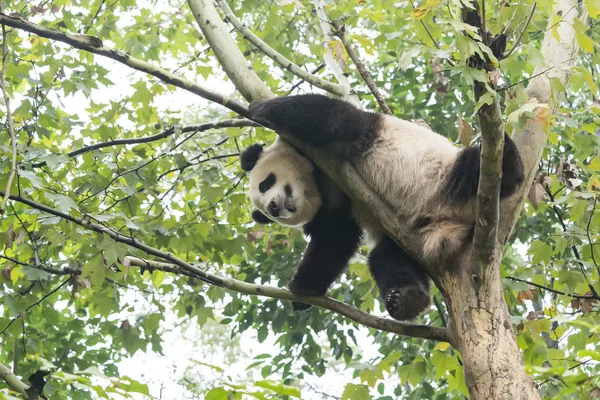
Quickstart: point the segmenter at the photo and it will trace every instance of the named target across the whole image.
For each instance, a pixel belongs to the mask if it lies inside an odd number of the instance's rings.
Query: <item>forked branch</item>
[[[291,61],[271,47],[257,36],[238,19],[230,8],[225,0],[216,0],[219,6],[228,20],[245,38],[270,58],[279,64],[283,68],[307,82],[317,87],[335,95],[342,97],[346,96],[349,92],[349,88],[343,85],[327,81],[318,77],[303,69]]]

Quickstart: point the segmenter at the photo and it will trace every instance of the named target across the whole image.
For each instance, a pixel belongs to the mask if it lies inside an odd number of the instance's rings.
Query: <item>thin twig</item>
[[[447,323],[446,318],[442,309],[441,303],[440,302],[437,296],[433,296],[434,303],[438,312],[438,314],[442,323],[443,328],[444,327],[447,327]]]
[[[392,112],[386,103],[381,93],[375,84],[372,78],[352,46],[347,34],[346,27],[339,24],[339,22],[335,20],[331,22],[335,30],[333,34],[339,37],[347,52],[365,82],[381,108],[385,114],[392,115]]]
[[[12,148],[11,159],[11,167],[7,182],[6,193],[0,207],[0,215],[4,214],[11,190],[12,183],[16,174],[17,150],[17,137],[14,128],[8,93],[6,87],[5,73],[7,62],[7,57],[8,53],[7,48],[7,35],[5,26],[2,24],[2,66],[0,72],[0,84],[4,99],[6,110],[6,116],[9,134],[11,141]]]
[[[504,58],[508,58],[515,50],[520,44],[520,42],[532,18],[537,5],[537,3],[534,3],[531,10],[528,18],[524,27],[521,31],[515,43],[512,48],[508,51],[504,57]]]
[[[581,261],[582,259],[578,250],[575,245],[571,245],[571,250],[573,254],[577,260],[576,262],[591,292],[596,296],[598,296],[597,292],[590,282],[585,271],[584,265]],[[557,206],[553,204],[552,208],[564,232],[568,232],[568,229]],[[549,197],[552,203],[554,203],[555,199],[554,196],[546,185],[543,185],[546,193]]]
[[[67,154],[68,156],[73,158],[88,152],[102,148],[122,145],[147,143],[157,141],[168,137],[177,132],[177,127],[169,127],[158,134],[146,137],[125,139],[118,139],[86,146],[72,151]],[[205,131],[211,129],[215,129],[229,127],[256,127],[261,126],[255,122],[245,119],[230,119],[219,121],[182,127],[179,132],[184,133],[192,132],[196,133]],[[35,168],[45,166],[47,162],[41,162],[31,165]]]
[[[593,262],[596,267],[600,267],[599,266],[595,258],[594,247],[593,247],[595,243],[592,240],[590,233],[590,225],[596,209],[597,201],[597,197],[595,197],[593,207],[589,217],[586,229],[586,233],[588,240],[590,248],[591,256]]]
[[[562,291],[551,288],[550,287],[535,283],[519,278],[511,276],[508,276],[504,279],[509,279],[515,281],[526,283],[535,287],[546,290],[553,293],[579,299],[595,299],[600,300],[600,298],[596,295],[582,295],[576,294],[566,293]]]
[[[38,305],[50,296],[55,293],[68,283],[71,279],[71,277],[69,277],[58,286],[45,295],[40,299],[36,302],[26,308],[25,312],[21,314],[21,313],[16,317],[12,318],[10,322],[7,325],[1,332],[0,330],[0,335],[4,334],[10,327],[14,322],[20,318],[25,314],[32,308]]]
[[[313,75],[317,73],[327,65],[323,62],[321,62],[316,68],[309,72]],[[301,80],[292,86],[288,92],[287,95],[289,95],[297,88],[303,83],[306,81],[302,79]]]

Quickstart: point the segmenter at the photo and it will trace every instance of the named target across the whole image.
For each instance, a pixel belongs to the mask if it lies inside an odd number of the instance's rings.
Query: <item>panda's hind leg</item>
[[[369,267],[378,287],[386,308],[391,317],[398,320],[412,320],[422,313],[430,304],[429,279],[422,267],[391,240],[386,235],[369,254]]]

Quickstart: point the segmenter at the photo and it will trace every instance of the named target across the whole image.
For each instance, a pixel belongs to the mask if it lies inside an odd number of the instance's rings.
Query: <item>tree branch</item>
[[[572,73],[570,66],[578,49],[573,23],[578,14],[577,12],[570,12],[580,3],[576,0],[558,0],[554,5],[548,21],[548,26],[552,25],[552,16],[559,15],[563,17],[557,28],[560,41],[556,40],[553,34],[545,34],[541,49],[545,63],[536,67],[532,75],[537,77],[531,80],[526,91],[529,98],[535,98],[541,103],[549,103],[550,113],[555,113],[563,96],[559,93],[552,97],[550,79],[557,78],[565,88]],[[533,181],[542,153],[547,134],[544,130],[542,125],[532,120],[528,120],[524,129],[513,135],[513,139],[519,150],[524,167],[526,183]],[[521,186],[515,195],[503,202],[502,213],[498,235],[501,242],[506,243],[515,224],[525,201],[530,187],[529,183]],[[585,23],[587,15],[584,11],[580,18]],[[547,69],[547,73],[540,73]]]
[[[222,277],[223,287],[236,292],[244,294],[267,297],[282,300],[307,303],[324,308],[344,316],[360,324],[376,329],[406,336],[434,340],[449,342],[445,328],[434,327],[423,325],[417,325],[375,316],[364,312],[354,307],[326,296],[297,296],[288,290],[271,286],[251,284],[238,280]],[[128,256],[125,262],[150,269],[154,268],[169,272],[178,273],[182,270],[176,265],[142,259]]]
[[[481,141],[480,172],[478,185],[475,228],[473,240],[474,248],[474,253],[477,259],[473,264],[474,272],[481,273],[498,253],[497,239],[500,199],[499,195],[502,177],[502,163],[504,143],[504,123],[497,93],[493,92],[488,78],[486,83],[475,81],[474,88],[476,102],[480,102],[484,96],[492,96],[491,103],[484,102],[477,111],[481,129]],[[482,46],[487,46],[486,39],[488,35],[485,26],[485,14],[480,15],[478,3],[473,2],[474,11],[465,7],[463,11],[463,20],[478,30],[480,39],[471,38],[480,42]],[[485,55],[478,68],[493,72],[495,69]],[[479,56],[475,55],[472,59],[479,60]]]
[[[216,0],[219,6],[229,21],[245,38],[259,49],[266,55],[280,65],[284,69],[299,77],[317,87],[340,97],[345,97],[349,92],[349,88],[343,85],[327,81],[320,78],[303,69],[278,52],[267,44],[246,27],[234,14],[228,5],[225,0]]]
[[[72,151],[67,154],[68,156],[73,158],[88,152],[102,148],[122,145],[148,143],[166,138],[172,135],[177,131],[176,127],[172,126],[155,135],[140,138],[118,139],[86,146]],[[256,127],[261,126],[257,123],[246,119],[230,119],[219,121],[182,127],[180,131],[182,133],[195,132],[195,133],[213,129],[231,127]],[[36,168],[46,166],[46,161],[32,164],[32,167]]]
[[[596,295],[583,295],[567,293],[558,290],[539,284],[535,283],[519,278],[511,276],[508,276],[504,279],[509,279],[515,281],[522,282],[550,292],[574,298],[583,299],[595,299],[600,300],[600,298]]]
[[[36,24],[27,21],[21,18],[0,13],[0,24],[6,25],[32,33],[42,37],[66,43],[75,48],[103,56],[114,60],[136,70],[144,72],[156,77],[166,83],[188,91],[208,100],[220,104],[233,111],[243,116],[247,116],[247,108],[241,103],[222,94],[212,91],[184,78],[178,76],[162,68],[136,58],[120,50],[104,46],[102,41],[95,37],[83,35],[77,35],[65,33]]]
[[[224,23],[219,16],[211,0],[188,0],[188,4],[204,36],[218,60],[237,89],[247,101],[272,98],[274,96],[247,62]]]
[[[17,159],[17,138],[14,127],[10,105],[10,101],[6,87],[5,73],[6,69],[8,52],[7,47],[7,37],[5,25],[2,25],[2,66],[0,72],[0,84],[6,108],[6,118],[8,127],[8,131],[11,141],[12,150],[11,159],[11,166],[6,187],[6,194],[1,202],[0,211],[0,215],[4,214],[10,194],[11,188],[17,168],[16,169]],[[2,7],[0,3],[0,12],[2,11]]]
[[[515,50],[520,44],[522,37],[530,23],[536,8],[537,4],[538,3],[534,3],[533,5],[526,23],[520,33],[512,48],[504,55],[504,58],[508,58]]]
[[[4,380],[9,387],[14,391],[19,393],[25,399],[29,399],[28,393],[26,391],[29,386],[24,383],[14,374],[12,372],[9,367],[8,367],[0,363],[0,379]]]
[[[335,29],[334,34],[339,37],[347,52],[357,69],[363,79],[385,114],[393,115],[393,114],[369,73],[355,51],[350,42],[345,26],[340,26],[339,22],[335,20],[331,22]]]
[[[171,263],[159,263],[134,257],[125,257],[124,265],[134,265],[192,276],[209,284],[245,294],[264,296],[289,301],[302,302],[325,308],[345,316],[359,323],[376,329],[408,336],[450,342],[445,328],[416,325],[379,317],[365,313],[356,308],[325,296],[297,296],[285,289],[262,285],[256,285],[225,277],[214,275],[180,259],[170,253],[162,251],[142,243],[138,240],[119,233],[112,229],[93,222],[89,220],[75,217],[34,201],[17,196],[11,194],[11,199],[36,209],[62,218],[85,228],[102,234],[106,234],[118,242],[124,243],[159,258],[165,259]],[[5,195],[1,191],[0,195]]]
[[[320,23],[324,38],[324,44],[325,52],[323,58],[327,66],[332,72],[340,84],[348,88],[350,93],[344,99],[360,107],[359,99],[351,88],[350,83],[343,70],[333,56],[330,43],[334,41],[329,23],[329,19],[324,9],[322,0],[313,0],[317,17]]]

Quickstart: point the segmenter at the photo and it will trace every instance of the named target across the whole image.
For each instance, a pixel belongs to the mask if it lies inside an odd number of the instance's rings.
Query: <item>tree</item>
[[[598,398],[599,331],[598,304],[600,213],[596,213],[600,180],[600,114],[595,75],[600,72],[596,48],[599,7],[596,1],[440,3],[431,0],[420,4],[357,0],[334,3],[291,1],[278,3],[190,0],[180,6],[99,0],[90,4],[13,2],[0,13],[3,30],[1,84],[4,99],[0,188],[2,197],[2,297],[0,375],[13,394],[35,399],[42,391],[51,398],[105,398],[150,393],[147,386],[120,373],[116,363],[139,350],[161,352],[166,313],[204,325],[211,319],[229,327],[234,336],[254,328],[261,343],[274,331],[282,352],[258,356],[250,368],[259,368],[265,380],[203,388],[206,398],[299,396],[297,378],[324,374],[329,363],[337,359],[354,368],[356,381],[349,382],[340,397],[354,399],[394,394],[408,398]],[[413,325],[372,314],[382,307],[360,256],[350,267],[348,276],[325,297],[301,298],[315,307],[309,313],[292,314],[288,301],[301,299],[280,288],[290,277],[305,243],[299,232],[276,226],[265,230],[250,223],[249,206],[237,160],[241,147],[273,139],[274,133],[247,118],[247,102],[314,88],[363,106],[409,119],[424,119],[429,126],[468,147],[476,139],[483,143],[476,229],[472,250],[446,264],[425,266],[436,283],[434,308]],[[293,142],[354,199],[373,209],[391,238],[419,260],[422,245],[349,165]],[[500,210],[498,200],[504,130],[512,134],[525,164],[528,184]],[[367,326],[380,356],[356,366],[362,355],[355,333]],[[138,290],[148,305],[142,306],[124,294]],[[327,338],[333,357],[324,350],[319,336]],[[215,83],[229,80],[234,90]]]

